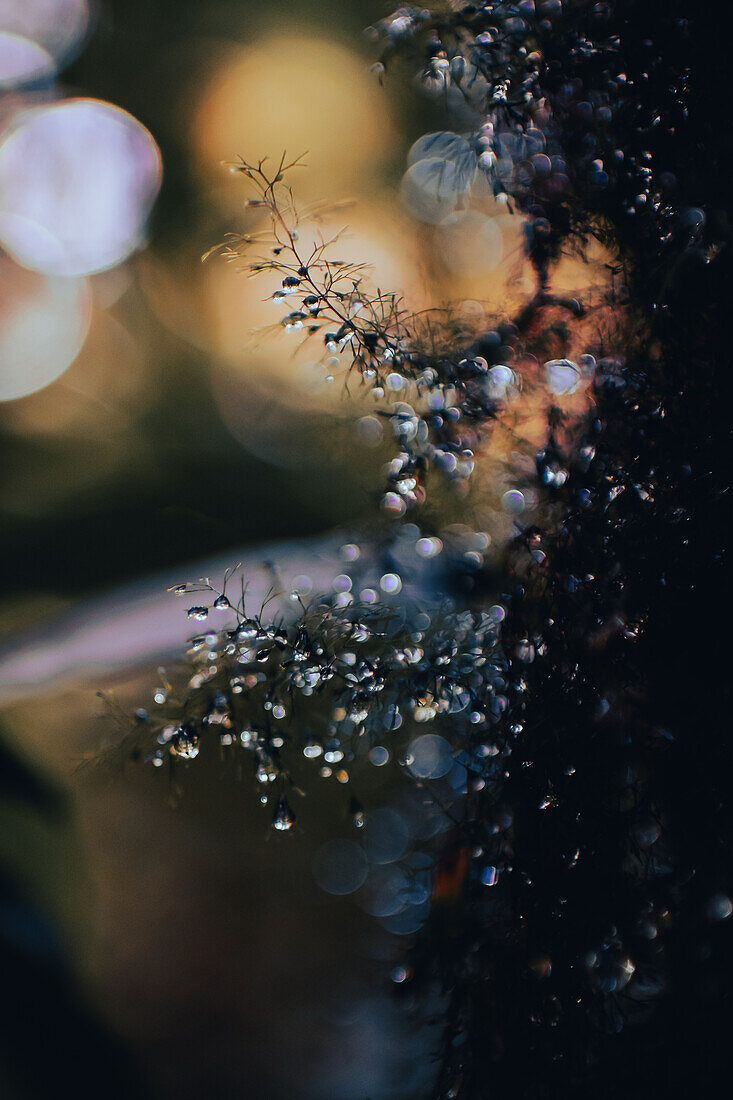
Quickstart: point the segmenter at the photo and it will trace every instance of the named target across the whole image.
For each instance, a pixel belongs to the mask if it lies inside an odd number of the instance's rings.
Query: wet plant
[[[710,103],[686,4],[518,2],[400,9],[374,27],[380,80],[393,64],[412,64],[421,85],[451,113],[455,128],[425,136],[413,148],[402,195],[417,217],[434,224],[487,187],[523,219],[536,288],[514,317],[495,317],[478,332],[464,329],[449,309],[414,315],[397,295],[372,289],[367,270],[334,258],[334,243],[311,233],[319,208],[298,212],[289,181],[299,162],[233,164],[253,188],[251,232],[228,238],[222,253],[260,278],[279,280],[270,298],[285,311],[278,327],[321,344],[325,370],[365,387],[377,404],[361,430],[380,436],[387,425],[396,441],[381,499],[382,524],[342,546],[343,569],[326,593],[295,590],[251,608],[244,577],[176,586],[200,628],[179,681],[158,688],[154,712],[138,720],[123,748],[156,765],[187,765],[210,743],[251,766],[254,787],[280,833],[293,828],[306,765],[352,792],[361,769],[395,761],[418,794],[405,834],[344,790],[357,837],[382,847],[381,865],[402,861],[392,878],[366,883],[368,905],[389,932],[408,939],[392,978],[416,1011],[437,1012],[443,1026],[434,1095],[451,1098],[663,1095],[672,1080],[694,1082],[701,1063],[686,1041],[706,1031],[723,1050],[730,918],[730,745],[723,734],[725,658],[702,624],[726,588],[727,426],[709,396],[728,393],[722,369],[726,317],[717,285],[728,232],[718,192],[687,152],[693,126],[711,138]],[[608,249],[608,284],[599,295],[554,295],[553,271],[568,249],[583,251],[591,237]],[[491,437],[505,431],[516,441],[492,500],[501,522],[493,534],[472,529],[469,482],[490,458]],[[465,502],[465,525],[420,527],[434,475]],[[541,394],[546,427],[540,445],[522,439],[518,419],[526,393]],[[365,887],[356,839],[335,893]]]

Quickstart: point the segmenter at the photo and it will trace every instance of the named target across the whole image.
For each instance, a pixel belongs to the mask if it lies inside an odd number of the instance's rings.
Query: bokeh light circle
[[[86,280],[46,276],[24,270],[0,255],[0,400],[6,401],[25,396],[43,388],[59,377],[74,360],[83,346],[89,326],[91,311],[90,293]]]
[[[89,6],[87,0],[0,0],[0,32],[22,38],[40,48],[52,61],[53,67],[60,67],[71,60],[78,51],[85,38],[89,24]]]
[[[377,866],[370,871],[368,882],[368,893],[364,903],[365,910],[375,917],[385,917],[394,915],[405,908],[409,881],[408,877],[404,871],[398,867],[392,866]]]
[[[404,204],[412,217],[419,221],[430,224],[438,224],[454,213],[460,197],[466,192],[465,183],[460,171],[452,161],[433,157],[418,161],[409,167],[402,178],[401,195]]]
[[[53,59],[42,46],[19,35],[6,32],[0,29],[0,92],[52,77],[56,70]]]
[[[363,849],[356,842],[344,839],[337,839],[324,844],[316,854],[314,862],[314,875],[318,884],[325,892],[336,895],[346,895],[354,892],[365,882],[368,871],[368,861]]]
[[[525,510],[526,504],[525,496],[520,490],[507,490],[502,497],[502,504],[504,511],[511,515],[519,515]]]
[[[394,935],[412,935],[420,929],[428,916],[429,904],[424,902],[421,906],[412,906],[392,915],[381,918],[380,922],[386,931]]]
[[[376,864],[388,864],[401,857],[406,848],[409,840],[408,827],[402,815],[387,806],[368,812],[365,833],[365,846],[369,860]]]
[[[281,29],[265,34],[248,47],[231,52],[210,81],[194,120],[194,141],[202,164],[208,172],[239,155],[252,159],[279,158],[285,148],[293,157],[307,150],[307,171],[298,176],[299,193],[315,189],[332,193],[355,183],[357,172],[372,174],[389,152],[395,136],[386,95],[361,63],[358,54],[340,44],[306,32],[288,34]]]
[[[145,224],[160,186],[161,162],[157,145],[146,128],[126,112],[110,104],[90,99],[74,99],[21,112],[0,143],[0,242],[22,266],[51,275],[81,275],[106,270],[121,262],[143,244]]]
[[[409,747],[408,766],[412,774],[420,778],[439,778],[448,774],[453,765],[453,759],[451,747],[447,740],[439,735],[433,734],[426,734],[418,737],[412,741]]]
[[[557,396],[564,396],[574,394],[579,387],[583,378],[580,368],[573,361],[566,359],[557,359],[546,362],[544,368],[546,381],[551,393]]]

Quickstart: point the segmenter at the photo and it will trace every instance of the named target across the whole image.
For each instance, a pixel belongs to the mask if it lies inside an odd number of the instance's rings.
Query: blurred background
[[[370,249],[393,279],[403,259],[384,220],[384,190],[400,162],[399,119],[359,50],[369,5],[229,3],[213,4],[2,0],[0,62],[11,75],[1,78],[0,222],[2,303],[0,318],[0,414],[4,474],[1,493],[4,595],[79,593],[227,547],[272,537],[312,533],[364,510],[364,494],[344,485],[344,473],[309,435],[309,377],[291,363],[292,345],[277,341],[253,355],[249,333],[275,320],[262,302],[271,291],[218,262],[200,264],[201,254],[243,223],[244,187],[221,166],[223,160],[309,150],[309,171],[301,173],[303,198],[362,197],[360,253]],[[18,75],[20,41],[27,46],[27,69]],[[41,63],[56,79],[39,79]]]
[[[201,264],[200,257],[229,231],[244,227],[244,182],[226,172],[221,161],[307,152],[307,166],[293,181],[302,200],[355,200],[350,209],[336,211],[325,229],[347,227],[348,259],[375,263],[381,286],[403,291],[414,308],[450,296],[484,299],[502,255],[496,219],[438,228],[414,221],[396,196],[412,140],[448,122],[441,101],[422,98],[405,75],[391,74],[384,89],[372,73],[364,26],[389,10],[383,3],[295,3],[83,0],[0,0],[0,126],[0,283],[0,437],[3,450],[1,580],[6,600],[46,590],[56,596],[82,592],[224,548],[282,536],[298,536],[361,517],[370,508],[368,457],[346,452],[321,431],[323,419],[354,415],[338,384],[326,387],[314,347],[293,358],[293,339],[266,339],[254,349],[250,333],[274,321],[267,280],[249,280],[219,260]],[[459,266],[445,267],[446,243],[462,234]],[[481,255],[467,255],[478,238]]]
[[[402,947],[355,907],[320,893],[311,878],[313,851],[333,830],[340,804],[330,793],[304,814],[305,825],[285,845],[271,840],[251,796],[231,778],[202,767],[172,813],[164,778],[137,771],[102,784],[75,769],[100,744],[100,687],[131,709],[148,701],[156,671],[146,657],[131,671],[129,659],[100,679],[70,659],[60,680],[33,662],[39,637],[52,654],[82,634],[91,613],[113,639],[122,611],[134,597],[200,574],[199,561],[216,557],[228,565],[272,540],[298,540],[371,518],[382,454],[349,443],[363,400],[326,381],[319,348],[297,348],[285,335],[253,340],[252,331],[273,323],[270,285],[200,255],[245,223],[243,184],[221,162],[307,152],[307,167],[292,181],[302,202],[354,200],[325,226],[349,227],[342,246],[349,260],[374,263],[381,287],[404,291],[411,308],[458,299],[473,318],[531,287],[521,254],[521,230],[487,194],[478,193],[470,211],[455,202],[435,216],[401,185],[411,144],[423,133],[451,125],[441,100],[423,98],[407,74],[390,74],[384,88],[373,73],[364,27],[392,10],[385,3],[287,0],[0,0],[0,623],[4,667],[25,659],[23,683],[4,676],[1,719],[6,742],[70,800],[63,824],[39,823],[11,789],[2,857],[37,906],[63,928],[89,1010],[121,1043],[157,1096],[360,1098],[424,1096],[431,1069],[425,1058],[428,1032],[395,1015],[387,976]],[[155,650],[156,614],[151,604],[150,629]]]

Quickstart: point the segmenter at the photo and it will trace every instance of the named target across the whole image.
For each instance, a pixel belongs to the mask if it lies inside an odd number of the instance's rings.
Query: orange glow
[[[336,43],[301,35],[288,37],[280,33],[266,35],[250,47],[233,54],[213,78],[194,121],[194,147],[206,173],[218,171],[220,163],[241,155],[251,159],[279,156],[285,148],[292,156],[307,151],[308,170],[298,180],[298,191],[341,194],[344,187],[364,189],[364,175],[371,177],[391,150],[394,138],[386,97],[357,54]]]

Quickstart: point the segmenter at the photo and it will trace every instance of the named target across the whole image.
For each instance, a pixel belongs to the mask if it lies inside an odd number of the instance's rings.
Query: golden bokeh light
[[[266,156],[279,157],[284,149],[294,156],[307,151],[308,171],[302,172],[298,188],[307,193],[341,194],[344,187],[361,191],[390,154],[395,135],[386,96],[358,54],[337,43],[303,34],[289,36],[279,32],[266,34],[250,46],[232,53],[210,82],[193,122],[193,146],[204,175],[217,173],[221,162],[234,160],[239,154],[251,160]]]

